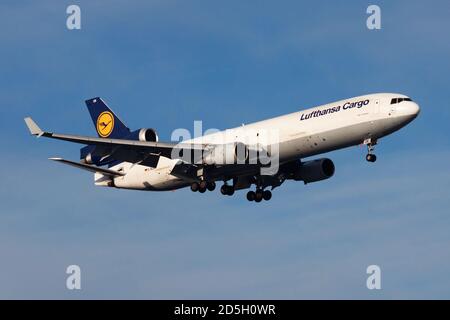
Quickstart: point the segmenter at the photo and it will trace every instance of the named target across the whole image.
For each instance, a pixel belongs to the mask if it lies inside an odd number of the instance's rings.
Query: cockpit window
[[[412,99],[410,98],[394,98],[391,100],[391,104],[395,104],[399,103],[403,101],[412,101]]]

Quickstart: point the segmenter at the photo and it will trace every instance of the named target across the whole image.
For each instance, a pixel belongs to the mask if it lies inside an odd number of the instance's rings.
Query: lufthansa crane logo
[[[106,111],[101,113],[97,119],[97,126],[96,124],[98,134],[102,137],[104,138],[109,136],[113,130],[114,126],[114,118],[113,116],[110,112]]]

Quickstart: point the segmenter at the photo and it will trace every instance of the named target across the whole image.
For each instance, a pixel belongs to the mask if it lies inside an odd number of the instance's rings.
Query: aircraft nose
[[[407,108],[410,110],[408,112],[412,115],[417,116],[420,112],[420,108],[418,104],[414,102],[410,102],[410,103]]]
[[[418,104],[412,101],[407,101],[400,103],[396,108],[398,113],[404,115],[411,116],[415,118],[420,112],[420,108]]]

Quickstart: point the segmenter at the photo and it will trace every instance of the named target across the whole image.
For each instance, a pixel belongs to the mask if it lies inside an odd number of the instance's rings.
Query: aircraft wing
[[[125,173],[113,170],[102,168],[87,164],[71,161],[60,158],[48,158],[51,160],[65,164],[81,169],[95,173],[100,173],[107,176],[113,176],[111,177],[119,176],[123,176],[126,174]]]
[[[41,130],[38,125],[34,122],[32,118],[28,117],[24,119],[31,134],[39,137],[43,136],[44,137],[72,142],[81,144],[107,147],[111,147],[111,153],[120,153],[122,156],[120,160],[134,162],[142,161],[149,155],[160,155],[168,158],[172,158],[173,149],[182,150],[189,150],[194,153],[194,151],[205,151],[205,146],[201,145],[151,142],[121,139],[113,139],[92,137],[76,135],[71,135],[48,132]],[[133,151],[126,156],[127,152],[122,152],[120,151]],[[174,154],[179,154],[179,152],[175,152]],[[197,152],[196,154],[201,154],[201,152]]]

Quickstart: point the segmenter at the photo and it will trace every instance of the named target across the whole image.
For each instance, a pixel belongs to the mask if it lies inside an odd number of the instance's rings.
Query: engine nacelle
[[[102,149],[92,145],[88,145],[80,149],[80,159],[82,163],[91,164],[93,164],[99,166],[105,165],[113,161],[108,155],[101,151]]]
[[[298,168],[294,173],[293,179],[299,181],[303,181],[307,183],[315,182],[327,179],[333,176],[335,171],[334,163],[330,159],[326,158],[317,159],[305,162],[302,162]]]
[[[159,138],[157,133],[155,129],[151,128],[143,128],[139,130],[139,141],[154,142],[158,142]]]
[[[88,164],[99,166],[102,166],[110,163],[114,161],[114,159],[107,155],[102,155],[100,154],[98,155],[94,153],[88,153],[85,157],[81,159],[81,162]]]
[[[86,164],[97,164],[99,162],[101,158],[96,156],[93,156],[92,153],[88,153],[85,157],[84,159],[83,159]]]
[[[249,155],[249,151],[246,145],[242,143],[238,142],[237,143],[233,143],[213,146],[209,151],[205,152],[203,158],[203,162],[210,165],[240,164],[244,164],[248,159]]]
[[[141,129],[131,132],[127,139],[134,140],[136,140],[144,142],[158,142],[159,138],[157,133],[155,129],[151,128],[141,128]]]

